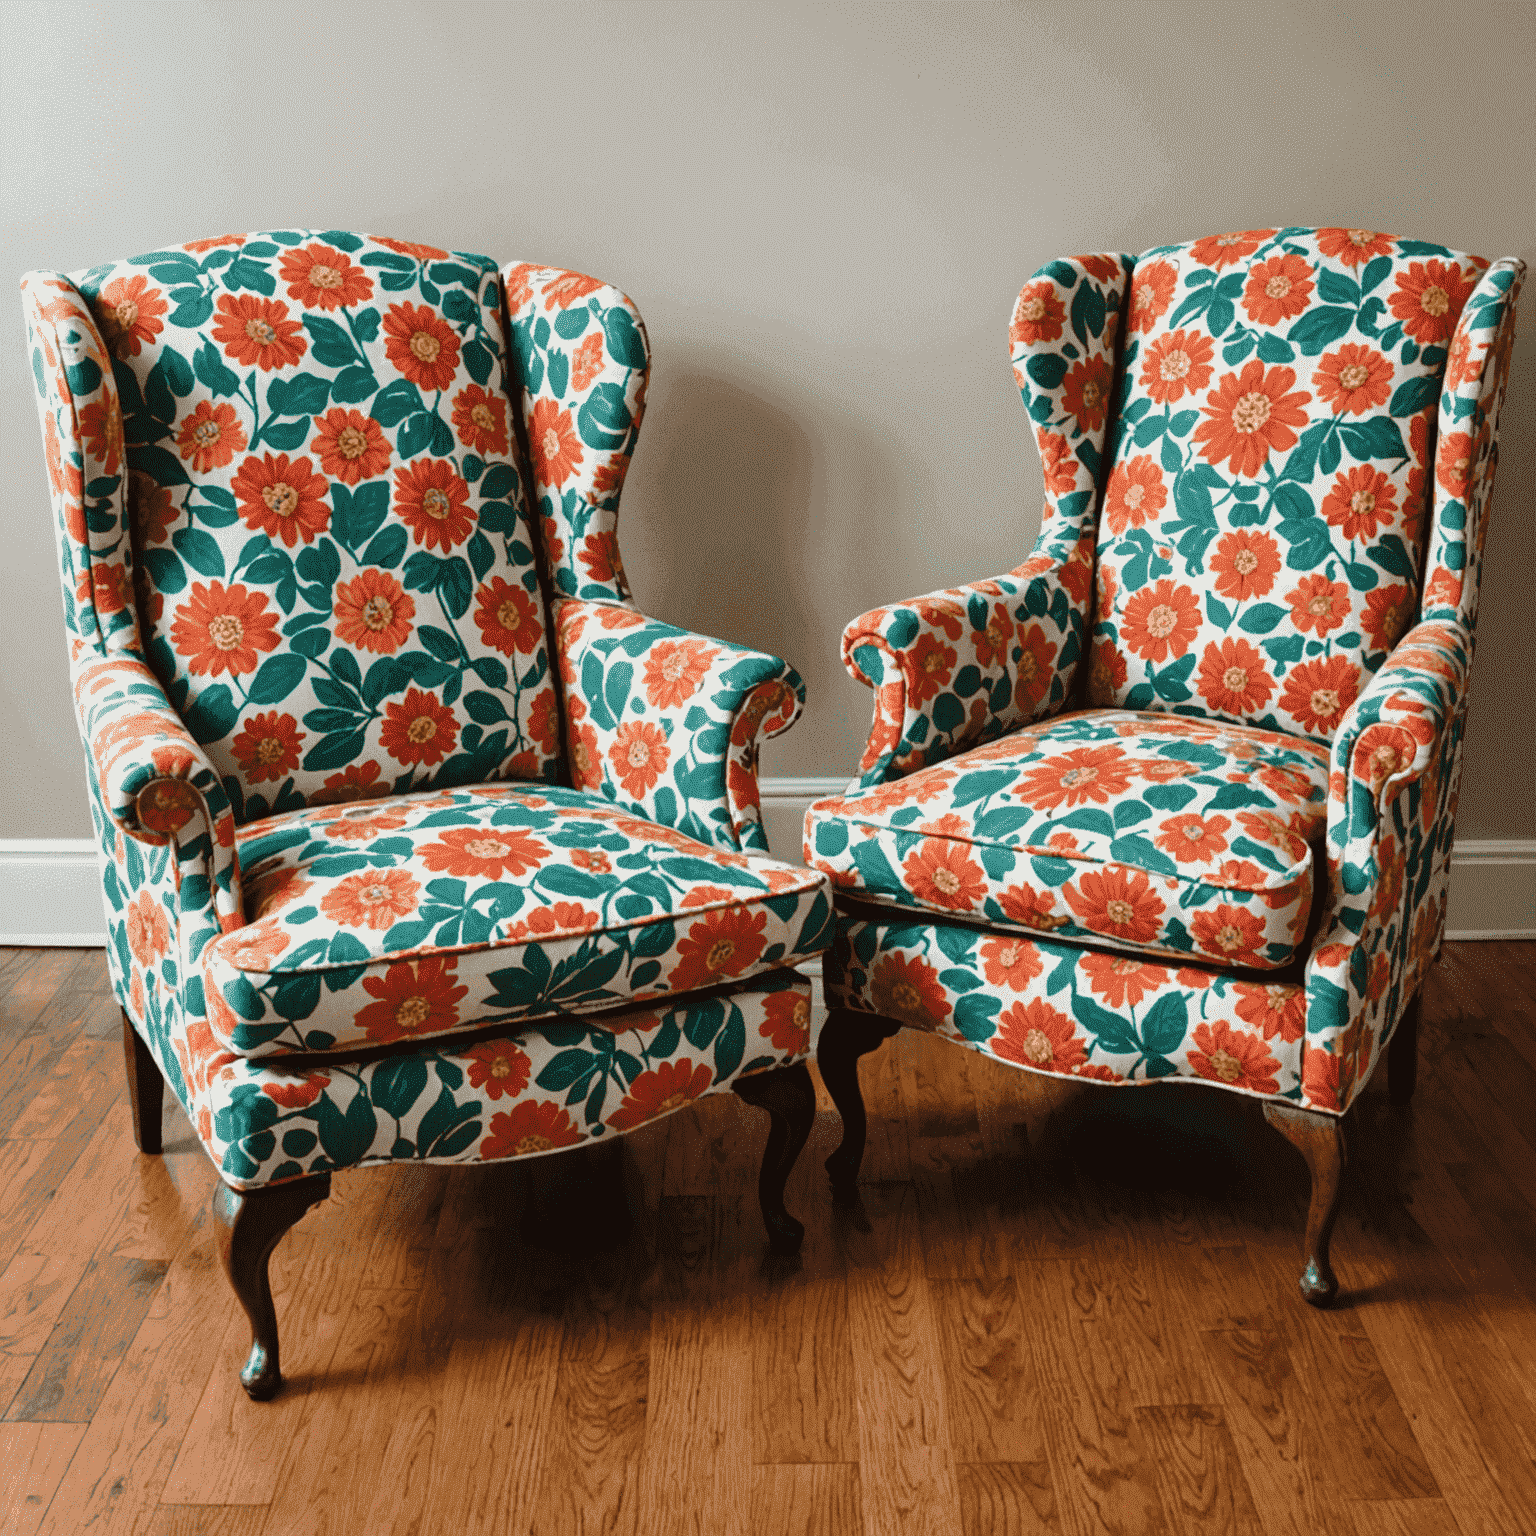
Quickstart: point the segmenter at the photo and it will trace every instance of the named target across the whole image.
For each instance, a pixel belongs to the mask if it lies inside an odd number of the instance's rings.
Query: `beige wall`
[[[1126,249],[1267,223],[1350,223],[1535,261],[1536,6],[1526,3],[1280,5],[746,6],[286,3],[12,4],[4,5],[0,123],[6,284],[28,267],[74,268],[184,239],[261,227],[350,227],[589,270],[628,290],[647,318],[656,358],[649,417],[624,502],[623,544],[641,606],[670,620],[780,652],[801,668],[811,691],[807,717],[764,755],[767,774],[847,774],[864,740],[870,701],[836,660],[841,626],[867,606],[1007,569],[1025,556],[1037,527],[1041,480],[1007,364],[1006,315],[1024,278],[1059,253]],[[0,616],[7,750],[0,771],[0,837],[71,837],[90,833],[64,660],[45,477],[15,299],[10,344],[0,352],[0,455],[10,549]],[[1536,835],[1536,626],[1529,586],[1536,567],[1536,297],[1528,296],[1506,414],[1460,830],[1467,838]]]

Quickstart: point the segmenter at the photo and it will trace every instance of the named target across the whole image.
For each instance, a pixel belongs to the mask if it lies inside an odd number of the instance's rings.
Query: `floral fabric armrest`
[[[1383,1042],[1417,988],[1437,946],[1443,918],[1454,822],[1456,744],[1463,725],[1472,640],[1465,627],[1452,619],[1422,622],[1402,640],[1347,713],[1333,741],[1328,812],[1329,907],[1306,969],[1308,1005],[1303,1081],[1305,1102],[1314,1107],[1342,1111],[1368,1079]]]
[[[1031,419],[1044,472],[1045,498],[1039,537],[1028,560],[1011,573],[867,612],[845,630],[841,654],[850,674],[876,691],[875,719],[859,768],[858,785],[876,784],[953,755],[1061,707],[1071,692],[1083,650],[1093,578],[1098,486],[1111,419],[1111,398],[1133,258],[1116,253],[1057,260],[1036,274],[1018,295],[1009,329],[1014,375]]]
[[[232,809],[217,773],[165,695],[159,680],[143,661],[122,653],[108,658],[89,660],[75,667],[75,695],[78,716],[104,806],[123,835],[153,846],[176,842],[180,861],[207,859],[207,893],[183,883],[182,900],[188,911],[207,907],[216,915],[215,926],[224,931],[244,924]],[[188,832],[193,820],[200,819],[202,829]]]
[[[565,699],[568,744],[573,785],[600,793],[650,820],[721,848],[768,851],[760,819],[757,777],[759,737],[779,735],[799,717],[805,692],[797,672],[779,658],[688,633],[616,604],[570,599],[556,603],[556,641]]]

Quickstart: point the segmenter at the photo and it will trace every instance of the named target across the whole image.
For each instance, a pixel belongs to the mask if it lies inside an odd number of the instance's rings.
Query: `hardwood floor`
[[[215,1174],[168,1095],[163,1158],[134,1152],[114,1006],[99,951],[0,951],[0,1522],[7,1535],[260,1536],[312,1532],[767,1533],[1287,1532],[1369,1536],[1503,1536],[1536,1529],[1536,944],[1450,945],[1426,992],[1418,1098],[1394,1110],[1379,1073],[1354,1115],[1347,1189],[1333,1248],[1343,1302],[1318,1313],[1295,1294],[1307,1187],[1302,1159],[1263,1124],[1256,1104],[1192,1086],[1121,1094],[1040,1080],[907,1033],[862,1064],[871,1120],[862,1214],[834,1211],[820,1166],[839,1134],[827,1100],[788,1194],[809,1232],[799,1261],[770,1259],[754,1196],[766,1117],[724,1094],[624,1139],[620,1156],[587,1165],[590,1203],[613,1207],[616,1169],[636,1216],[625,1240],[595,1253],[580,1197],[542,1198],[555,1163],[450,1170],[402,1167],[351,1174],[282,1243],[271,1265],[289,1384],[273,1404],[249,1404],[236,1381],[249,1335],[217,1262],[208,1205]]]

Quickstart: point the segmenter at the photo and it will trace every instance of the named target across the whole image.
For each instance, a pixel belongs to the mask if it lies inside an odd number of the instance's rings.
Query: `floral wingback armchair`
[[[1017,571],[865,614],[843,636],[847,667],[876,691],[875,724],[854,786],[807,812],[805,856],[840,888],[819,1061],[847,1131],[828,1165],[842,1197],[852,1197],[865,1135],[855,1062],[900,1026],[932,1030],[1018,1067],[1126,1086],[1180,1075],[1261,1098],[1268,1118],[1306,1155],[1314,1179],[1301,1289],[1315,1303],[1337,1291],[1327,1249],[1345,1153],[1340,1119],[1389,1045],[1393,1098],[1412,1093],[1419,986],[1441,943],[1483,545],[1522,267],[1358,229],[1259,229],[1131,255],[1097,255],[1051,263],[1021,291],[1010,329],[1014,367],[1045,469],[1046,504],[1037,548]]]
[[[242,1380],[256,1398],[281,1384],[266,1258],[283,1231],[326,1193],[331,1172],[396,1159],[457,1163],[539,1155],[626,1131],[727,1086],[771,1111],[761,1196],[774,1245],[793,1250],[801,1228],[782,1208],[783,1181],[811,1122],[809,985],[792,967],[826,948],[832,914],[824,877],[769,861],[756,810],[756,741],[793,723],[804,694],[786,663],[645,619],[628,601],[614,535],[619,492],[639,428],[650,357],[638,313],[618,291],[578,274],[519,266],[502,275],[488,258],[344,232],[283,231],[196,242],[73,275],[32,273],[22,282],[58,536],[70,648],[139,1146],[158,1152],[162,1078],[183,1105],[222,1178],[215,1201],[226,1263],[255,1335]]]

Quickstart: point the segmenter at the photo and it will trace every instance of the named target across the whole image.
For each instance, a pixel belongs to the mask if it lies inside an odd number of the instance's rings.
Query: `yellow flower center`
[[[1249,548],[1245,547],[1238,552],[1233,561],[1234,567],[1239,574],[1246,575],[1257,569],[1259,562],[1257,555]]]
[[[418,360],[427,364],[435,362],[441,351],[441,343],[438,338],[426,331],[417,331],[412,336],[409,343],[409,349]]]
[[[1160,604],[1151,610],[1147,619],[1147,629],[1152,636],[1159,639],[1165,638],[1175,630],[1179,618],[1173,607],[1167,604]]]
[[[508,599],[499,606],[496,612],[497,620],[501,627],[510,633],[515,633],[521,626],[522,620],[520,611],[513,599]]]
[[[273,736],[262,738],[256,749],[256,758],[259,763],[269,765],[280,760],[284,755],[284,744],[280,738]]]
[[[1338,376],[1341,384],[1346,389],[1352,391],[1357,390],[1365,384],[1369,377],[1369,370],[1363,363],[1353,363],[1341,368]]]
[[[489,1075],[494,1078],[501,1079],[510,1076],[512,1072],[512,1061],[505,1056],[497,1056],[491,1065]]]
[[[1233,409],[1232,420],[1234,430],[1244,434],[1258,431],[1268,420],[1271,410],[1271,401],[1263,391],[1253,391],[1242,396]]]
[[[1059,782],[1061,787],[1070,791],[1097,778],[1097,768],[1091,765],[1075,767],[1062,774]]]
[[[1339,700],[1337,691],[1332,689],[1317,689],[1311,695],[1311,708],[1313,713],[1320,718],[1330,717],[1338,711]]]
[[[343,285],[343,276],[337,269],[327,264],[317,262],[311,266],[308,276],[310,284],[323,290],[337,290]]]
[[[734,954],[736,947],[734,941],[728,938],[721,938],[712,945],[705,958],[706,969],[713,973],[719,971],[728,965]]]
[[[209,638],[217,650],[228,652],[239,648],[243,642],[243,624],[239,618],[231,614],[220,614],[210,621],[208,627]]]
[[[264,318],[256,317],[247,321],[244,329],[247,336],[256,342],[259,347],[266,347],[272,345],[276,339],[276,331]]]
[[[1373,512],[1376,502],[1374,492],[1363,490],[1358,490],[1352,495],[1350,505],[1352,513],[1357,516],[1367,516]]]
[[[342,456],[349,460],[355,460],[363,455],[368,449],[368,437],[365,431],[355,426],[349,425],[342,430],[337,439],[337,447]]]
[[[1131,925],[1134,921],[1134,910],[1130,902],[1117,898],[1108,902],[1106,908],[1107,917],[1112,925],[1124,927]]]
[[[503,859],[508,853],[507,845],[499,840],[488,838],[467,840],[463,845],[465,851],[475,858],[486,859]]]
[[[1210,1057],[1211,1064],[1217,1076],[1224,1082],[1230,1083],[1238,1081],[1244,1075],[1241,1063],[1229,1053],[1218,1048]]]
[[[637,738],[631,742],[626,754],[626,759],[630,766],[636,768],[643,768],[649,764],[651,756],[650,746],[643,738]]]
[[[429,489],[422,495],[422,510],[435,520],[442,520],[447,517],[451,509],[450,501],[444,490],[434,487]]]
[[[1082,396],[1083,404],[1085,411],[1093,411],[1099,404],[1103,395],[1102,387],[1097,381],[1091,380],[1084,385]]]
[[[1146,487],[1139,483],[1133,483],[1126,491],[1123,498],[1126,505],[1134,510],[1139,509],[1146,496]]]
[[[1027,300],[1021,308],[1022,318],[1029,322],[1037,322],[1044,316],[1046,309],[1044,301],[1040,296],[1036,295]]]
[[[1433,317],[1443,316],[1449,309],[1449,298],[1445,290],[1434,284],[1423,291],[1420,301],[1422,311]]]
[[[1351,229],[1346,231],[1348,241],[1357,247],[1363,247],[1372,243],[1375,238],[1375,232],[1361,229]]]
[[[911,983],[903,981],[896,984],[891,991],[891,999],[898,1011],[904,1014],[918,1014],[922,1012],[922,1000],[916,989]]]
[[[196,425],[192,435],[194,443],[201,448],[207,448],[217,444],[221,436],[221,430],[217,422],[210,418],[205,418]]]
[[[957,875],[946,866],[940,866],[932,873],[932,883],[943,894],[952,896],[961,889],[961,883]]]
[[[395,1016],[396,1022],[403,1031],[410,1032],[419,1027],[427,1018],[431,1011],[430,1003],[423,997],[417,995],[406,999],[397,1008]]]
[[[1165,382],[1175,382],[1183,379],[1190,372],[1192,364],[1187,352],[1181,349],[1167,351],[1162,357],[1159,366],[1160,377]]]
[[[1044,1032],[1036,1028],[1028,1030],[1021,1043],[1021,1053],[1032,1063],[1038,1066],[1043,1066],[1051,1062],[1054,1056],[1053,1046]]]
[[[136,323],[139,316],[139,308],[134,300],[124,300],[116,306],[114,313],[117,323],[124,331],[131,330]]]
[[[407,737],[414,744],[421,744],[434,738],[437,732],[437,724],[429,715],[420,715],[413,720],[407,730]]]
[[[1265,288],[1265,296],[1275,299],[1282,299],[1291,291],[1292,285],[1290,278],[1282,274],[1277,274],[1269,278]]]
[[[513,1148],[513,1156],[519,1156],[533,1154],[552,1149],[554,1144],[548,1139],[534,1133],[530,1133],[522,1138]]]
[[[393,608],[390,602],[380,595],[374,595],[367,600],[360,611],[360,619],[365,627],[376,634],[388,628],[393,619]]]
[[[559,458],[561,453],[561,440],[556,428],[550,427],[546,431],[543,437],[543,451],[546,460],[553,460]]]
[[[482,401],[474,405],[470,413],[470,417],[474,424],[483,431],[493,431],[497,424],[488,403]]]
[[[1318,593],[1311,598],[1307,605],[1309,613],[1315,617],[1321,617],[1331,613],[1333,602],[1331,593]]]
[[[1244,949],[1243,937],[1234,926],[1229,924],[1220,929],[1216,936],[1216,941],[1219,946],[1229,953]]]
[[[674,650],[663,659],[660,670],[662,677],[667,681],[675,683],[683,678],[687,664],[687,658],[681,650]]]
[[[1235,666],[1226,669],[1223,675],[1223,683],[1228,692],[1235,694],[1241,694],[1246,691],[1248,680],[1248,675],[1245,669]],[[1195,835],[1191,829],[1191,836]]]
[[[292,485],[284,482],[262,488],[261,496],[266,505],[275,515],[282,517],[292,516],[296,511],[299,501],[299,495]]]

